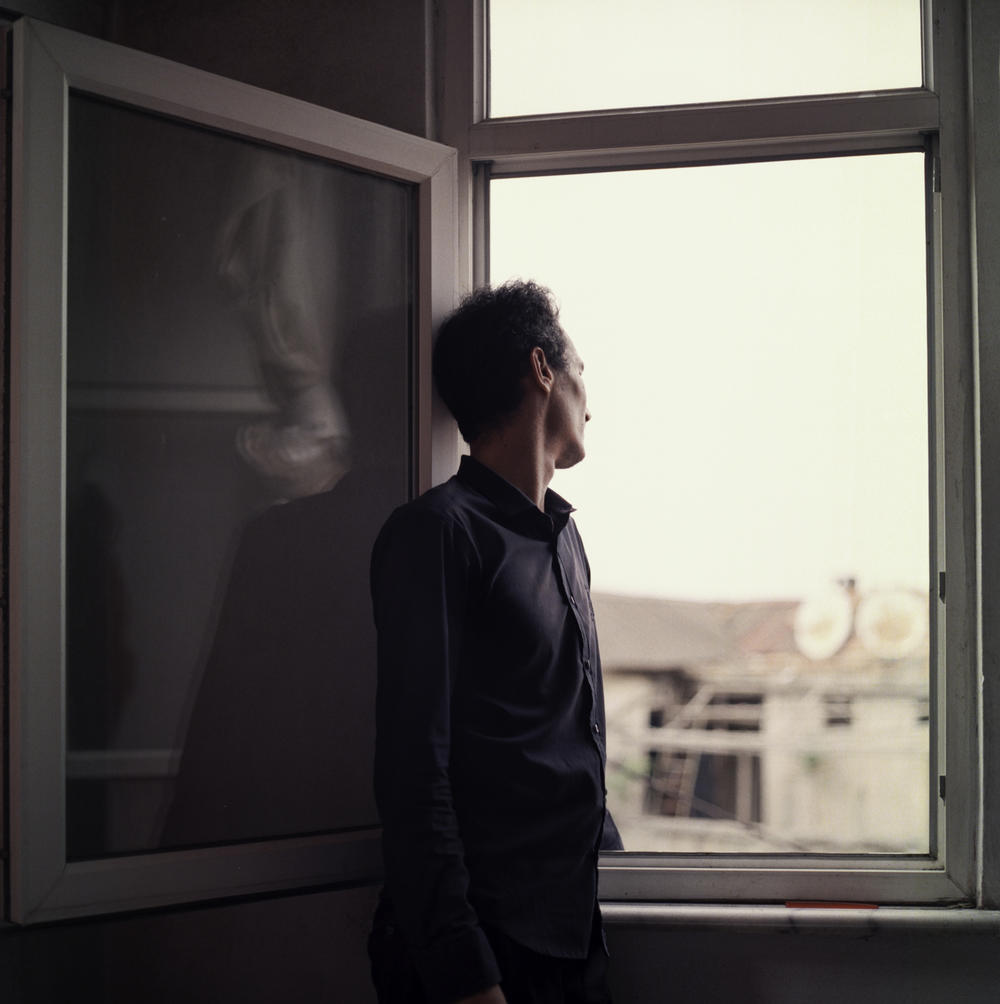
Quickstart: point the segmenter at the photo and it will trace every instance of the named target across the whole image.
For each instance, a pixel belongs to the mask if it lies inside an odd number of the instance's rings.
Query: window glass
[[[618,0],[491,0],[489,7],[490,55],[490,114],[495,117],[531,114],[860,91],[921,86],[921,0],[731,0]]]
[[[74,94],[70,102],[66,524],[67,733],[67,842],[69,859],[372,825],[376,819],[369,778],[355,752],[371,745],[375,647],[366,585],[369,549],[382,519],[411,493],[410,412],[414,205],[412,186]]]
[[[584,358],[591,413],[584,463],[557,474],[552,486],[572,502],[590,559],[608,706],[608,798],[629,850],[701,851],[928,852],[929,505],[924,165],[921,153],[493,180],[490,191],[491,281],[517,276],[537,279],[555,292],[564,326]]]

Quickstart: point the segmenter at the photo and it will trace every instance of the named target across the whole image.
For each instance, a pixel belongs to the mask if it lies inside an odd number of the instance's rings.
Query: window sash
[[[455,151],[445,146],[24,18],[14,26],[12,174],[9,696],[9,920],[28,923],[275,890],[375,881],[381,872],[379,829],[368,826],[337,833],[71,862],[66,857],[65,620],[66,305],[66,224],[67,104],[70,89],[298,151],[415,184],[417,191],[418,241],[417,258],[418,294],[412,402],[418,491],[451,473],[458,436],[430,395],[431,327],[455,302],[454,245]]]
[[[687,169],[671,172],[667,170],[630,171],[622,176],[612,172],[534,176],[521,180],[500,179],[496,185],[490,185],[491,218],[492,218],[491,247],[491,280],[500,281],[509,275],[525,274],[524,269],[541,268],[542,260],[549,263],[544,266],[547,270],[550,266],[560,274],[559,281],[575,288],[577,293],[585,296],[582,315],[579,313],[582,304],[575,303],[573,323],[581,329],[572,334],[584,358],[589,359],[588,366],[594,359],[592,353],[596,353],[598,364],[605,349],[600,349],[600,331],[606,328],[606,317],[604,317],[604,323],[596,322],[596,325],[587,319],[591,309],[596,306],[592,302],[586,307],[586,294],[582,291],[579,274],[574,276],[574,271],[579,269],[590,278],[583,281],[583,286],[593,286],[602,261],[611,262],[607,277],[609,288],[615,288],[615,283],[624,283],[623,289],[628,287],[628,284],[635,278],[640,290],[636,295],[641,301],[649,299],[642,290],[649,286],[650,275],[644,271],[648,267],[642,263],[637,264],[634,275],[626,275],[629,270],[622,263],[614,264],[615,254],[605,257],[607,247],[633,247],[635,257],[636,249],[643,247],[643,240],[652,240],[656,244],[655,237],[650,236],[650,226],[658,226],[654,221],[660,219],[661,212],[668,212],[671,228],[676,224],[682,247],[687,246],[686,242],[695,241],[691,248],[698,248],[698,224],[687,220],[682,210],[677,217],[663,208],[670,204],[671,193],[677,194],[676,186],[689,195],[696,190],[699,192],[698,199],[710,198],[718,185],[720,196],[725,193],[724,206],[732,201],[731,195],[728,185],[738,183],[733,179],[738,176],[746,174],[746,176],[760,180],[762,205],[769,205],[773,200],[780,202],[780,196],[771,188],[766,187],[763,177],[771,177],[774,172],[787,181],[787,184],[793,184],[798,173],[812,178],[816,185],[819,177],[825,178],[828,172],[845,172],[855,181],[857,188],[848,188],[846,195],[838,190],[836,195],[831,197],[835,200],[835,204],[840,205],[842,213],[849,214],[854,201],[861,199],[866,205],[872,194],[861,196],[864,187],[856,173],[865,163],[878,178],[882,171],[902,169],[902,166],[891,163],[903,157],[907,162],[907,205],[911,209],[910,217],[918,216],[910,221],[919,229],[919,235],[908,229],[909,249],[904,254],[911,263],[907,274],[919,287],[919,301],[911,299],[909,304],[901,303],[896,297],[897,305],[906,313],[906,322],[904,324],[909,336],[907,343],[918,354],[908,363],[908,400],[911,400],[914,407],[922,409],[924,412],[916,428],[908,427],[908,442],[912,445],[908,449],[925,450],[928,442],[929,411],[927,398],[927,369],[925,365],[927,323],[925,314],[926,261],[923,255],[926,220],[919,215],[926,203],[926,157],[913,155],[886,155],[878,158],[866,157],[859,162],[854,159],[825,158],[810,161],[759,162],[758,164],[736,167],[729,165],[717,171],[692,172]],[[631,740],[621,732],[623,722],[616,719],[611,722],[613,707],[620,703],[623,708],[630,708],[631,712],[622,712],[624,715],[637,715],[637,702],[641,690],[639,680],[632,674],[639,668],[635,662],[635,653],[627,656],[620,652],[620,644],[617,647],[610,645],[611,666],[605,660],[605,689],[608,703],[608,728],[611,729],[612,725],[617,724],[614,730],[617,736],[612,748],[611,738],[608,747],[609,767],[608,768],[608,787],[616,790],[612,792],[616,797],[609,801],[628,850],[637,852],[670,851],[674,854],[697,850],[700,845],[691,840],[706,837],[708,850],[702,848],[702,852],[708,852],[714,858],[715,854],[726,849],[747,855],[756,839],[766,841],[773,838],[771,846],[755,846],[754,852],[773,852],[774,850],[793,853],[821,850],[822,841],[810,845],[810,837],[801,834],[791,835],[797,832],[793,823],[790,831],[777,826],[773,817],[769,825],[766,819],[759,833],[755,831],[752,838],[748,833],[747,842],[736,841],[727,846],[719,843],[708,832],[713,829],[712,825],[698,826],[693,832],[698,834],[698,837],[688,837],[688,831],[678,821],[676,833],[671,824],[663,823],[667,832],[661,832],[658,837],[655,809],[653,815],[644,815],[645,823],[632,817],[638,811],[637,790],[641,783],[633,771],[636,769],[635,757],[645,756],[648,751],[661,747],[673,747],[676,751],[690,745],[687,741],[682,742],[682,735],[688,735],[694,744],[702,751],[715,748],[717,750],[730,748],[728,743],[720,747],[721,740],[710,740],[708,737],[720,735],[718,732],[704,733],[700,738],[691,733],[681,733],[670,739],[668,730],[651,729],[644,741],[642,728]],[[587,526],[581,528],[590,546],[599,551],[603,539],[603,551],[596,556],[610,560],[600,587],[613,594],[619,585],[627,593],[629,590],[624,582],[627,573],[621,565],[610,559],[608,549],[619,550],[622,544],[621,534],[612,534],[611,528],[614,521],[608,508],[610,499],[602,499],[594,481],[602,479],[596,475],[596,469],[589,469],[589,461],[582,466],[586,469],[568,476],[575,487],[570,486],[566,481],[563,488],[558,488],[560,492],[572,487],[571,497],[581,506],[586,502]],[[934,771],[934,783],[927,755],[930,752],[930,738],[928,734],[928,719],[925,715],[922,746],[923,751],[923,765],[907,788],[919,786],[919,796],[926,807],[918,809],[914,805],[908,834],[921,841],[904,847],[893,847],[895,853],[908,853],[927,850],[936,841],[929,839],[929,807],[937,800],[937,771]],[[686,285],[687,292],[678,296],[677,311],[670,305],[670,297],[667,299],[666,322],[679,330],[698,326],[702,322],[696,315],[699,311],[692,300],[699,301],[698,294],[691,291],[698,288],[698,276],[689,275],[688,281],[690,281],[690,287]],[[924,564],[919,573],[917,568],[911,569],[915,577],[910,583],[913,588],[922,590],[924,611],[929,611],[932,601],[930,584],[933,576],[928,575],[931,557],[925,548],[928,538],[926,531],[909,541],[916,560]],[[613,441],[615,436],[629,438],[628,428],[622,427],[622,416],[603,414],[603,420],[598,423],[597,438],[592,445],[597,451],[602,444],[605,453],[608,449],[613,453]],[[759,748],[758,744],[763,743],[764,749],[769,749],[769,742],[776,741],[783,746],[780,734],[772,741],[757,733],[727,733],[733,738],[734,748],[742,750],[745,756],[747,750]],[[732,240],[736,247],[740,246],[741,237],[755,232],[754,228],[764,227],[758,234],[763,233],[766,237],[767,221],[755,217],[752,227],[742,218],[742,210],[736,214],[740,220]],[[658,420],[648,410],[635,403],[624,407],[625,412],[637,411],[632,420],[635,429]],[[737,251],[734,258],[732,250],[720,252],[724,263],[715,262],[713,274],[725,274],[735,266],[740,271],[736,260],[742,254],[748,253],[743,249],[743,252]],[[672,501],[669,507],[675,519],[687,520],[690,506],[684,502],[685,490],[680,488],[677,500],[671,488]],[[919,459],[924,470],[914,485],[907,483],[909,496],[925,491],[929,483],[927,455]],[[559,249],[569,252],[570,246],[581,241],[595,245],[584,261],[574,264],[572,254],[565,255]],[[663,258],[659,272],[669,272],[676,266],[684,274],[685,263],[680,263],[672,257],[672,251],[658,247],[656,254]],[[654,401],[667,385],[673,386],[669,375],[664,386],[656,390],[647,382],[644,390],[642,377],[635,386],[642,400]],[[830,852],[858,854],[870,852],[859,839],[851,846],[843,842],[839,847],[827,846],[823,852]],[[603,389],[604,404],[596,410],[603,413],[609,402],[612,413],[616,407],[613,387],[597,386],[592,389],[598,397]],[[603,197],[610,199],[610,206],[616,207],[612,213],[609,208],[596,205],[593,210],[593,227],[587,223],[587,213],[581,215],[580,209]],[[701,472],[706,479],[703,488],[725,496],[724,478],[719,482],[713,480],[714,474],[708,470]],[[721,210],[708,208],[696,220],[707,214],[713,232],[719,226],[726,226],[721,221],[726,215]],[[658,572],[648,569],[636,569],[636,573],[647,588],[655,588],[654,583],[658,580]],[[522,215],[526,206],[545,206],[541,214],[547,223],[539,227],[539,222]],[[634,342],[629,349],[629,336],[623,334],[610,340],[619,349],[635,354],[639,350]],[[771,271],[777,276],[781,276],[780,251],[777,248],[772,249],[777,258],[772,260],[768,250],[760,250],[760,256],[771,260]],[[635,304],[626,308],[625,325],[633,331],[645,323],[635,317]],[[771,388],[765,383],[760,388],[751,380],[757,395],[776,395],[776,400],[782,400],[782,390],[780,388]],[[826,325],[820,338],[828,346],[818,351],[833,351],[828,347],[836,342],[837,333]],[[623,486],[633,478],[634,474],[621,469],[621,458],[609,462],[616,470]],[[615,604],[609,602],[610,596],[604,597],[608,609],[602,609],[598,602],[599,596],[594,595],[594,603],[598,607],[598,614],[605,613],[613,620],[609,626],[613,626]],[[773,808],[775,799],[782,800],[782,788],[767,784],[767,800]],[[753,302],[757,294],[747,286],[740,286],[744,290],[737,298],[745,304]],[[687,597],[690,601],[708,598],[697,590],[709,588],[709,583],[700,580],[694,591],[695,594]],[[647,214],[636,202],[639,192],[653,199]],[[845,757],[844,761],[835,760],[842,765],[833,769],[843,769],[842,763],[852,762],[863,769],[864,757]],[[855,344],[858,333],[841,330],[843,342]],[[705,690],[700,692],[702,695],[711,691],[711,681],[714,679],[710,669],[708,676],[700,681]],[[514,249],[519,249],[532,264],[518,263],[516,257],[511,256]],[[801,283],[819,282],[822,285],[822,279],[814,275],[801,274]],[[659,369],[664,360],[659,360],[655,351],[646,362]],[[715,824],[719,830],[718,839],[723,840],[727,838],[724,835],[730,831],[724,823]],[[868,579],[862,566],[852,568],[853,573],[859,575],[862,585]],[[733,375],[725,364],[722,368],[725,372],[721,379],[726,387]],[[771,761],[768,753],[766,759],[769,761],[771,779],[782,771]],[[619,766],[623,762],[632,766],[619,773],[620,767],[611,770],[610,759],[614,759]],[[781,838],[801,840],[806,846],[789,844],[782,847]],[[775,537],[773,554],[777,560],[781,554],[781,542]],[[754,488],[748,489],[748,499],[743,500],[754,510]],[[923,643],[923,656],[926,668],[929,653],[929,638]],[[641,473],[633,487],[634,490],[649,479]],[[704,537],[704,531],[698,531],[697,520],[692,524],[692,534]],[[783,312],[776,307],[775,323],[780,327],[788,322],[776,319]],[[870,249],[868,250],[869,264],[861,268],[877,268],[875,259],[870,257]],[[784,220],[779,226],[782,229],[790,223],[778,209],[778,217]],[[896,252],[888,247],[880,253],[889,255],[888,262]],[[616,546],[612,548],[610,539],[603,539],[609,532],[616,539]],[[879,803],[871,801],[871,792],[868,792],[867,803],[872,809]],[[788,595],[788,590],[769,593],[772,600],[775,595]],[[601,576],[595,563],[595,589]],[[870,848],[879,852],[887,851],[891,845]],[[897,497],[897,505],[910,506],[904,498]],[[899,236],[893,245],[901,255],[905,250],[899,247]],[[653,324],[658,330],[663,328],[662,317]],[[630,229],[629,220],[643,222],[635,224],[639,229]],[[925,515],[929,500],[920,499]],[[816,247],[817,261],[821,260],[823,249]],[[499,213],[513,212],[513,219],[498,215]],[[712,544],[707,538],[701,542],[711,550]],[[811,738],[825,748],[819,735]],[[667,411],[677,410],[677,402],[673,406],[664,406]],[[826,686],[835,689],[836,685],[826,678]],[[862,733],[854,735],[852,741],[860,742]],[[700,255],[689,248],[688,257]],[[772,349],[761,348],[765,358]],[[849,400],[849,392],[845,389],[843,402]],[[554,232],[545,233],[546,226],[554,227]],[[855,347],[862,348],[865,335]],[[563,289],[555,287],[564,296],[569,294]],[[882,814],[884,819],[893,818],[893,814]],[[781,761],[780,749],[773,754]],[[595,533],[596,537],[591,541],[587,533]],[[782,433],[777,433],[778,439],[774,441],[780,444]],[[707,792],[702,792],[703,797],[712,800]],[[617,266],[623,268],[623,273],[614,271]],[[762,435],[767,439],[769,434],[758,433],[756,439]],[[689,564],[682,556],[681,566]],[[735,592],[735,586],[730,582],[730,591]],[[863,318],[859,322],[862,331],[864,330]],[[821,674],[822,667],[816,666],[816,672]],[[617,655],[617,672],[615,672],[615,655]],[[567,312],[572,304],[565,302]],[[618,819],[617,812],[622,811],[622,818]],[[625,781],[624,777],[631,776],[633,780]],[[760,247],[767,248],[766,239]],[[810,335],[819,336],[818,329]],[[909,396],[916,395],[918,400],[914,401]],[[684,587],[675,582],[683,593]],[[726,307],[719,307],[724,315]],[[640,411],[644,412],[643,418],[638,416]],[[748,790],[743,793],[748,796],[752,793]],[[830,207],[826,206],[825,213],[829,213]],[[773,716],[769,727],[773,729]],[[594,562],[594,554],[591,554],[591,563]],[[809,475],[802,475],[808,482]],[[631,699],[624,697],[624,694],[631,695]],[[571,198],[567,199],[568,193],[573,193]],[[910,366],[918,366],[915,372]],[[779,453],[785,448],[778,446]],[[919,343],[923,336],[925,344]],[[732,448],[732,443],[727,444],[727,448]],[[739,549],[736,543],[728,542]],[[821,229],[825,224],[817,223]],[[710,396],[716,389],[714,384]],[[576,498],[576,492],[580,493],[580,498]],[[610,294],[613,302],[615,293]],[[820,182],[820,189],[826,191]],[[744,200],[750,196],[744,193]],[[673,597],[678,600],[680,593]],[[670,578],[670,573],[662,573]],[[817,175],[811,175],[810,172],[817,172]],[[876,197],[876,204],[879,203],[879,197]],[[687,815],[686,810],[679,814]],[[675,245],[674,255],[678,252]],[[540,276],[546,278],[546,272]],[[698,378],[692,378],[698,384]],[[746,449],[752,449],[744,443]],[[918,399],[923,395],[924,401]],[[741,448],[736,447],[737,454]],[[679,573],[675,570],[674,577]],[[727,323],[732,322],[732,316]],[[914,792],[914,797],[917,797],[917,792]]]

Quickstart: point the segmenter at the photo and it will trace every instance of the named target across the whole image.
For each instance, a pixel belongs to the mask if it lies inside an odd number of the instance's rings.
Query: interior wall
[[[615,1000],[620,1004],[694,1004],[699,1001],[723,1004],[915,1004],[993,1004],[1000,993],[1000,963],[996,938],[985,934],[955,936],[894,932],[860,936],[856,932],[832,934],[719,930],[689,931],[622,927],[609,932]]]
[[[429,136],[428,63],[425,30],[429,0],[240,0],[15,0],[0,9],[22,14],[296,98],[418,135]]]
[[[107,0],[105,36],[108,40],[417,135],[427,135],[425,0],[299,0],[292,3],[270,0]]]
[[[0,937],[0,999],[7,1004],[189,1004],[259,1004],[320,1002],[373,1003],[364,945],[374,904],[374,890],[360,889],[276,898],[232,904],[5,931]]]

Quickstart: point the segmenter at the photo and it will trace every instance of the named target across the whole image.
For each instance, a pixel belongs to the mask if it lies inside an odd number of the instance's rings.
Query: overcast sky
[[[588,458],[576,469],[558,474],[553,486],[576,504],[598,589],[692,598],[804,596],[841,577],[856,576],[862,589],[895,584],[925,589],[928,575],[926,328],[923,167],[921,154],[494,181],[491,193],[491,278],[532,277],[551,287],[584,361],[594,417],[588,431]],[[496,0],[491,6],[493,114],[508,114],[910,86],[920,84],[920,0],[703,0],[696,4],[649,0]]]
[[[549,0],[492,0],[490,7],[491,69],[491,115],[501,115],[759,98],[921,86],[920,0]]]
[[[565,326],[584,358],[594,419],[588,429],[588,458],[576,469],[558,474],[553,487],[573,501],[593,566],[594,589],[689,598],[802,597],[841,577],[856,577],[862,589],[889,586],[926,587],[928,573],[926,309],[922,154],[896,155],[494,181],[491,192],[491,269],[493,282],[514,276],[535,278],[555,291]],[[848,9],[899,8],[895,0],[867,0]],[[529,5],[537,13],[559,6],[545,0]],[[605,6],[574,2],[573,11]]]

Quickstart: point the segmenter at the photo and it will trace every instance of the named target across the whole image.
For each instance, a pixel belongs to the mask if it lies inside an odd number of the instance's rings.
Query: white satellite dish
[[[855,626],[857,635],[866,650],[879,658],[898,659],[910,653],[924,640],[927,630],[928,613],[926,600],[916,593],[903,590],[875,592],[863,598],[858,607]]]
[[[796,609],[793,627],[795,643],[801,653],[811,660],[818,661],[830,658],[842,648],[850,636],[853,619],[853,601],[847,590],[841,587],[831,587],[825,591],[807,599]]]

